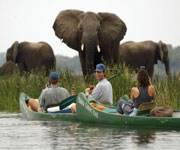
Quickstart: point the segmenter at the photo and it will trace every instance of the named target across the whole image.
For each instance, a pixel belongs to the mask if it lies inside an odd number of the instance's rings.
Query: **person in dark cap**
[[[100,63],[101,64],[97,64],[96,67],[95,71],[96,73],[96,79],[98,80],[98,84],[94,87],[95,88],[89,87],[86,89],[85,90],[86,95],[98,101],[107,105],[112,105],[113,103],[113,95],[112,86],[110,82],[106,79],[106,68],[104,64]],[[76,107],[75,105],[71,107],[72,112],[76,112]]]
[[[28,103],[32,110],[36,111],[41,112],[47,111],[47,108],[50,106],[54,106],[58,104],[64,99],[65,99],[70,96],[70,95],[66,89],[57,85],[58,83],[58,78],[59,80],[58,73],[56,72],[51,72],[49,76],[49,83],[51,84],[47,84],[45,89],[42,91],[40,96],[38,102],[34,99],[30,99],[28,102]]]

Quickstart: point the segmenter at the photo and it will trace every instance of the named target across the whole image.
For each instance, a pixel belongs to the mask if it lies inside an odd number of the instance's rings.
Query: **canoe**
[[[77,121],[77,114],[67,113],[53,113],[37,112],[33,111],[28,108],[25,101],[28,97],[29,98],[25,93],[20,93],[19,103],[20,105],[20,110],[23,118],[27,120],[54,120],[71,121]]]
[[[137,127],[142,127],[159,128],[163,128],[180,129],[180,111],[173,111],[173,116],[171,117],[160,117],[140,116],[130,116],[118,114],[117,113],[115,108],[107,108],[103,110],[99,110],[94,107],[89,103],[93,101],[95,102],[94,100],[88,97],[83,93],[80,93],[77,98],[76,100],[77,114],[79,121],[89,123],[107,125],[116,125],[120,126]]]

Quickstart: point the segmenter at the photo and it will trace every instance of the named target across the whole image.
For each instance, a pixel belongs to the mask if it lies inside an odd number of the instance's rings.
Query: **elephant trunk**
[[[170,75],[169,62],[169,60],[166,60],[165,65],[166,74],[169,75]]]
[[[94,46],[90,45],[87,44],[86,47],[86,69],[88,74],[91,74],[94,70],[94,64],[95,66],[94,61]]]
[[[95,35],[94,32],[90,34],[86,34],[86,31],[83,35],[83,37],[81,43],[81,52],[82,50],[85,54],[86,64],[86,71],[88,75],[89,75],[94,72],[95,68],[96,65],[99,58],[99,57],[97,59],[97,55],[98,56],[100,55],[101,51],[99,44],[99,41],[96,33]]]

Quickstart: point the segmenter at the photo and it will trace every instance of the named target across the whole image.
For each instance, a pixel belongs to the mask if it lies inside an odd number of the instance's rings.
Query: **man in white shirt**
[[[105,65],[101,63],[102,64],[97,64],[96,67],[96,71],[95,69],[96,75],[96,79],[98,80],[98,84],[93,88],[90,87],[86,89],[85,90],[86,95],[90,96],[91,98],[95,99],[95,100],[108,105],[112,105],[113,103],[113,94],[112,87],[111,83],[107,80],[105,76],[106,76],[106,69]],[[71,108],[72,112],[75,113],[76,111],[76,105],[74,104]]]
[[[86,95],[89,95],[91,98],[96,100],[102,103],[108,104],[112,105],[113,103],[113,94],[112,87],[111,83],[107,80],[105,76],[106,74],[105,69],[106,71],[106,68],[104,64],[97,64],[96,67],[96,71],[95,69],[96,75],[96,79],[98,80],[98,84],[94,87],[96,88],[90,89],[92,88],[87,88],[85,91]]]

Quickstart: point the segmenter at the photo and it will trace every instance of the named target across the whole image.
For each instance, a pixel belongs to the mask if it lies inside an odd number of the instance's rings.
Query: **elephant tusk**
[[[84,44],[81,45],[81,49],[83,52],[84,48]]]
[[[101,46],[97,45],[97,49],[100,54],[100,47]]]

